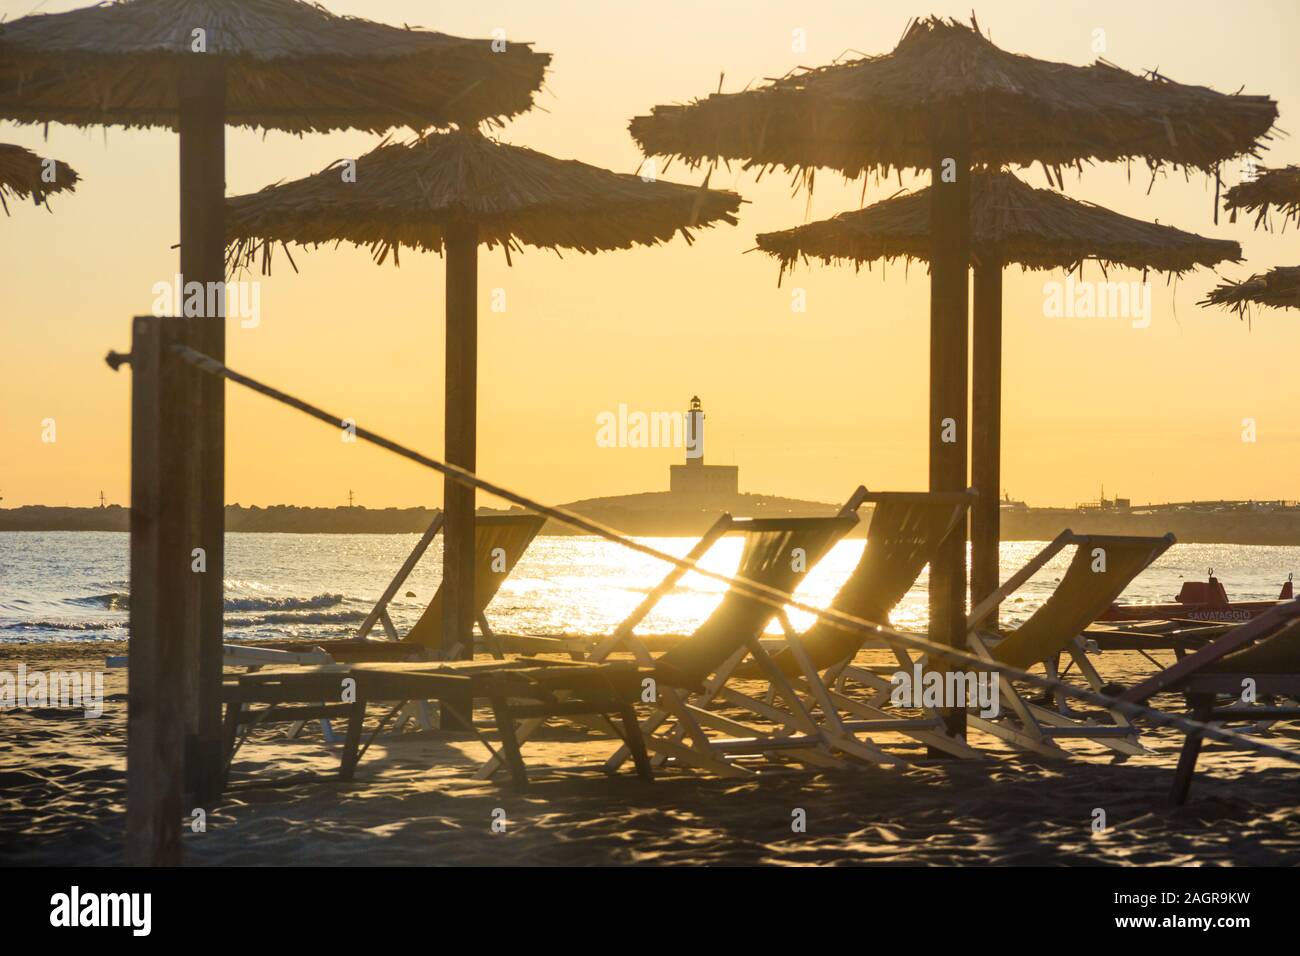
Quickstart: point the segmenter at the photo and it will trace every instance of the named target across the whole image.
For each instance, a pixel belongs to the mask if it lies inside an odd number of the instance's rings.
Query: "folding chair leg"
[[[1005,741],[1019,748],[1033,752],[1052,759],[1069,760],[1071,753],[1040,734],[1034,734],[1007,724],[1000,720],[990,720],[968,713],[967,720],[969,728],[982,731]]]
[[[339,776],[342,781],[349,782],[353,780],[357,763],[359,759],[359,749],[362,736],[362,728],[365,711],[365,699],[360,699],[351,705],[347,718],[347,728]]]
[[[703,708],[720,696],[728,694],[727,681],[731,674],[749,654],[747,646],[734,653],[705,684],[703,693],[687,696],[676,695],[676,691],[670,691],[681,706],[689,708],[693,705],[698,709]],[[708,747],[707,738],[694,718],[684,711],[669,709],[678,721],[668,732],[668,738],[677,743],[684,743],[689,734],[695,738],[694,749]],[[628,749],[624,745],[616,755],[620,763],[628,758]],[[668,758],[660,753],[656,762],[660,765]]]
[[[620,702],[619,709],[623,724],[626,743],[631,754],[637,774],[642,780],[653,781],[654,777],[644,739],[633,707],[625,702]]]
[[[323,741],[326,746],[332,746],[338,742],[338,737],[334,732],[329,718],[321,718],[319,722],[323,733]],[[288,739],[296,739],[306,727],[307,721],[299,720],[291,723],[285,734]]]
[[[222,773],[220,782],[221,792],[225,790],[228,783],[230,771],[238,741],[238,734],[242,709],[242,704],[236,700],[227,704],[223,732],[223,756]]]
[[[473,696],[468,693],[461,694],[443,696],[440,702],[439,715],[439,728],[443,730],[468,731],[473,731]]]
[[[1186,802],[1203,742],[1203,735],[1196,731],[1188,731],[1180,756],[1169,798],[1172,805],[1181,806]],[[1192,710],[1193,718],[1202,723],[1209,720],[1213,713],[1214,696],[1198,696],[1192,702]]]
[[[660,699],[660,707],[639,725],[648,750],[655,754],[651,761],[652,766],[660,766],[670,758],[728,777],[750,777],[750,773],[735,767],[728,761],[715,755],[702,729],[688,707],[683,695],[673,688],[664,689]],[[614,772],[630,756],[630,747],[625,741],[605,763],[606,772]],[[673,717],[679,722],[666,734],[657,734],[653,732]],[[696,742],[693,746],[682,742],[688,731]]]
[[[657,737],[651,736],[647,742],[647,746],[661,757],[676,759],[680,765],[693,766],[716,774],[721,777],[734,778],[752,778],[754,773],[738,766],[716,755],[711,749],[707,752],[700,748],[686,745],[667,736]]]
[[[526,768],[523,761],[520,744],[515,729],[513,716],[507,699],[499,696],[492,696],[490,700],[496,723],[502,739],[502,749],[514,783],[518,787],[526,787],[528,782]]]
[[[521,721],[519,727],[514,730],[514,738],[517,744],[528,740],[546,722],[540,718],[531,717]],[[505,760],[505,754],[496,754],[485,761],[473,775],[474,780],[488,780],[500,769]]]
[[[419,700],[412,703],[414,716],[423,731],[432,731],[436,729],[432,714],[432,710],[428,700]]]
[[[638,729],[642,740],[652,736],[657,729],[670,719],[670,715],[666,710],[656,709],[650,716],[638,724]],[[625,740],[607,760],[604,765],[606,773],[614,773],[630,757],[630,747]]]
[[[435,730],[427,701],[409,701],[400,709],[392,730],[393,736],[400,736],[408,722],[416,721],[424,731]]]

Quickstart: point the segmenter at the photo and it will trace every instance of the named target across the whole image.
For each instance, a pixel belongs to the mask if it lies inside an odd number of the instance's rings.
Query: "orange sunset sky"
[[[925,486],[929,284],[924,266],[801,267],[778,288],[776,262],[751,250],[755,234],[825,217],[894,194],[899,181],[844,184],[823,172],[812,197],[795,193],[784,173],[761,178],[735,168],[715,171],[710,185],[735,189],[746,199],[738,224],[697,232],[697,242],[589,256],[527,250],[508,267],[500,251],[480,255],[479,471],[549,502],[666,488],[673,449],[610,449],[597,444],[597,415],[619,409],[676,411],[698,392],[709,415],[706,461],[739,465],[741,490],[836,501],[861,482],[878,489]],[[1300,497],[1300,314],[1258,310],[1251,327],[1225,312],[1195,306],[1219,277],[1202,269],[1172,283],[1153,275],[1153,321],[1142,330],[1121,319],[1047,318],[1042,285],[1063,275],[1014,271],[1005,280],[1004,486],[1034,504],[1065,504],[1096,497],[1099,486],[1135,501]],[[154,283],[172,278],[177,266],[177,144],[169,131],[0,125],[0,138],[71,163],[84,177],[75,194],[53,197],[53,213],[16,203],[0,222],[0,491],[4,505],[126,502],[129,476],[129,371],[113,374],[101,360],[108,348],[127,349],[131,315],[150,311]],[[893,48],[911,17],[934,13],[968,19],[972,2],[589,0],[447,3],[418,0],[324,0],[332,11],[484,38],[496,27],[555,56],[537,109],[505,125],[502,140],[631,173],[642,160],[626,122],[654,105],[728,89],[834,59],[848,49],[877,55]],[[277,256],[275,275],[262,279],[260,326],[228,329],[230,364],[428,453],[442,453],[443,262],[436,254],[403,254],[401,268],[374,266],[367,251],[346,247],[294,252],[299,274]],[[974,11],[994,42],[1011,51],[1078,64],[1093,61],[1096,30],[1104,31],[1105,58],[1130,70],[1156,68],[1174,80],[1273,96],[1282,131],[1300,123],[1299,6],[1292,0],[1150,2],[981,0]],[[438,477],[232,386],[228,406],[227,500],[247,504],[339,505],[352,488],[362,506],[437,505],[442,495]],[[1226,279],[1300,261],[1296,233],[1254,231],[1251,220],[1213,222],[1214,184],[1201,175],[1163,174],[1152,186],[1143,166],[1096,165],[1066,177],[1068,193],[1123,212],[1242,243],[1247,261],[1219,267]],[[301,137],[230,128],[227,143],[227,193],[241,194],[367,152],[379,139],[363,132]],[[85,2],[0,0],[5,18],[71,9]],[[1283,135],[1272,142],[1265,163],[1300,162],[1300,146]],[[698,184],[705,173],[673,164],[661,178]],[[791,312],[791,287],[806,289],[807,312]],[[505,289],[505,312],[486,307],[493,289]],[[1258,441],[1242,442],[1244,418],[1257,421]],[[57,442],[42,442],[42,421],[56,420]],[[805,31],[807,52],[792,51],[795,30]],[[1020,172],[1034,186],[1047,184],[1036,168]],[[1240,180],[1240,165],[1228,165],[1225,184]]]

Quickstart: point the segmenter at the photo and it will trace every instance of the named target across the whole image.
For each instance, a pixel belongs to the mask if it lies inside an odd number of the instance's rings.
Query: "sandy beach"
[[[1151,753],[1116,765],[1096,748],[1078,744],[1081,759],[1068,763],[1038,763],[1012,754],[984,735],[971,738],[991,755],[987,761],[919,764],[900,772],[873,768],[841,772],[780,774],[739,781],[669,768],[648,785],[627,773],[611,780],[597,766],[613,748],[608,739],[559,723],[524,750],[533,775],[527,791],[514,790],[502,776],[487,784],[470,779],[484,748],[467,736],[414,732],[378,738],[351,785],[328,780],[275,785],[297,773],[334,771],[338,759],[315,731],[290,741],[279,726],[257,731],[238,753],[230,790],[207,815],[207,832],[184,835],[186,864],[372,865],[877,864],[952,865],[1294,865],[1300,858],[1300,811],[1295,767],[1214,745],[1204,754],[1188,805],[1174,810],[1165,802],[1181,737],[1163,730],[1143,733]],[[104,716],[92,720],[67,709],[16,710],[0,714],[6,748],[0,755],[0,863],[91,866],[121,864],[124,832],[126,671],[106,671]],[[0,667],[96,669],[125,645],[82,643],[0,647]],[[1104,654],[1103,667],[1110,675],[1151,669],[1137,654]],[[1300,740],[1293,725],[1269,738],[1280,744]],[[792,832],[792,813],[806,810],[807,832]],[[1106,830],[1093,832],[1094,810],[1106,812]],[[505,832],[492,829],[495,811],[504,811]]]
[[[1300,424],[1294,387],[1300,308],[1300,168],[1287,111],[1300,99],[1300,3],[1042,4],[680,3],[627,12],[605,2],[418,5],[387,0],[0,0],[0,259],[5,261],[0,491],[0,869],[23,867],[9,908],[44,928],[150,931],[151,892],[180,932],[256,915],[304,949],[292,897],[209,867],[333,866],[795,867],[881,865],[885,893],[811,894],[781,911],[730,883],[740,908],[705,890],[709,916],[827,916],[934,945],[929,932],[1077,938],[1089,919],[1118,928],[1251,928],[1249,888],[1250,868],[1300,867]],[[532,922],[514,907],[539,881],[468,908],[468,883],[437,892],[399,872],[417,905],[368,885],[384,914],[326,911],[320,930],[442,929],[447,917],[491,930],[558,925],[569,900]],[[976,872],[991,866],[1080,868],[1060,880]],[[585,895],[566,879],[543,886],[581,901],[624,896],[611,884]],[[1240,884],[1175,899],[1179,880]],[[1067,882],[1094,880],[1081,924]]]

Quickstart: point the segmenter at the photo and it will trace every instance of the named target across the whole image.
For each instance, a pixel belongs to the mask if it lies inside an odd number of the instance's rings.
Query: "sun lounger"
[[[1193,719],[1202,723],[1252,722],[1300,719],[1300,601],[1293,601],[1272,609],[1230,631],[1121,695],[1129,703],[1148,703],[1156,694],[1168,691],[1184,693]],[[1189,730],[1182,749],[1170,795],[1172,804],[1181,805],[1186,801],[1202,744],[1202,734]]]
[[[692,635],[655,659],[632,632],[686,572],[674,567],[613,634],[598,643],[589,659],[600,663],[617,651],[629,652],[653,676],[657,710],[641,724],[648,748],[660,756],[728,775],[744,773],[731,765],[730,755],[782,750],[797,759],[820,766],[840,765],[844,752],[862,756],[866,750],[849,737],[835,738],[832,727],[821,724],[811,715],[786,675],[763,647],[760,639],[768,625],[780,614],[779,609],[732,588],[705,622]],[[789,594],[831,547],[857,523],[854,504],[835,516],[808,518],[738,519],[724,514],[687,555],[697,561],[726,533],[740,533],[745,537],[737,575]],[[784,704],[780,722],[794,725],[800,733],[778,737],[771,732],[692,705],[689,695],[703,691],[710,676],[721,671],[729,672],[748,657],[753,659]],[[503,764],[495,758],[484,764],[477,776],[485,780]],[[621,748],[605,766],[612,771],[626,759],[627,749]],[[525,741],[540,724],[532,720],[519,728],[518,737]],[[668,733],[654,733],[668,721],[674,722]],[[705,728],[723,733],[723,737],[710,737]]]
[[[318,642],[305,651],[303,642],[262,642],[255,645],[224,644],[226,665],[258,668],[313,664],[436,660],[443,656],[442,639],[443,590],[441,583],[423,613],[405,636],[400,635],[390,616],[389,605],[444,525],[440,511],[359,627],[356,638]],[[475,528],[475,614],[482,636],[498,659],[502,657],[485,610],[546,521],[543,516],[532,514],[476,515]],[[427,730],[435,726],[426,704],[418,700],[399,718],[397,730],[409,719],[415,719]],[[335,737],[327,717],[321,721],[327,742]],[[369,634],[379,624],[388,640],[369,639]],[[294,736],[303,728],[300,721],[289,732]],[[459,645],[445,656],[454,657],[459,653]]]
[[[904,717],[884,709],[882,700],[893,687],[887,678],[851,663],[864,644],[863,634],[834,626],[821,617],[805,633],[797,634],[784,610],[777,614],[788,642],[772,656],[773,662],[804,696],[804,706],[821,717],[837,737],[858,737],[874,762],[893,764],[904,762],[881,749],[869,736],[874,733],[900,733],[953,755],[972,758],[980,756],[962,740],[951,736],[944,730],[942,715],[935,709],[923,707],[921,717]],[[874,623],[888,624],[891,611],[909,591],[949,533],[963,519],[975,493],[870,492],[860,487],[845,508],[855,511],[865,503],[873,504],[866,543],[860,560],[831,603],[833,610]],[[705,708],[716,699],[771,719],[785,715],[773,708],[772,684],[763,700],[742,692],[733,678],[763,678],[763,674],[753,661],[748,661],[731,670],[721,669],[708,680],[705,693],[692,703]],[[844,693],[857,683],[866,687],[871,696],[866,700]],[[894,650],[900,666],[909,658]]]
[[[1059,658],[1063,653],[1070,656],[1093,690],[1102,690],[1106,685],[1089,659],[1080,635],[1119,597],[1132,581],[1176,541],[1171,533],[1162,537],[1075,534],[1067,529],[973,610],[966,623],[971,650],[984,659],[1027,669],[1041,664],[1049,676],[1060,679]],[[1110,710],[1111,724],[1098,723],[1068,709],[1064,695],[1056,695],[1055,707],[1045,707],[1026,698],[1014,681],[1002,675],[998,682],[1003,712],[994,719],[967,712],[967,726],[985,731],[1023,749],[1053,757],[1071,756],[1056,740],[1067,738],[1091,738],[1124,756],[1145,752],[1138,740],[1137,731],[1121,712]],[[1068,545],[1076,547],[1076,554],[1052,594],[1028,619],[1014,629],[992,632],[980,627],[995,609]]]
[[[640,765],[641,732],[651,734],[645,744],[660,757],[726,774],[741,773],[731,757],[777,751],[812,766],[839,766],[845,756],[881,762],[900,762],[854,736],[855,728],[840,720],[839,708],[847,708],[873,730],[900,730],[926,740],[943,737],[936,715],[900,720],[877,709],[850,710],[859,703],[827,691],[821,674],[849,661],[862,643],[858,635],[843,641],[840,630],[816,626],[804,635],[795,634],[782,610],[732,588],[703,625],[689,638],[654,660],[633,631],[685,572],[675,567],[623,624],[592,653],[599,662],[618,650],[631,651],[641,666],[610,662],[586,664],[586,680],[599,681],[605,673],[617,673],[633,692],[647,688],[660,706],[635,735],[615,730],[605,716],[582,710],[582,698],[570,701],[570,691],[554,681],[573,680],[565,670],[537,669],[529,661],[473,664],[479,685],[470,688],[463,669],[451,674],[460,680],[422,685],[446,703],[449,694],[459,694],[457,707],[468,709],[472,697],[491,696],[504,746],[477,773],[483,779],[505,765],[520,779],[520,746],[551,716],[580,716],[621,736],[624,745],[605,767],[612,772],[628,755]],[[724,515],[691,551],[690,558],[699,558],[727,531],[745,535],[739,575],[789,594],[837,540],[857,523],[856,510],[865,501],[874,500],[873,534],[858,565],[836,601],[837,607],[880,620],[911,586],[933,552],[964,513],[970,495],[871,494],[860,488],[837,517],[792,519],[735,519]],[[533,667],[534,680],[548,680],[551,697],[518,704],[499,687],[486,686],[512,668]],[[765,680],[773,691],[767,699],[728,696],[727,679],[748,659],[749,671]],[[347,673],[447,673],[438,664],[358,665]],[[741,722],[707,707],[717,699],[743,707],[768,722],[764,726]],[[772,656],[759,641],[766,627],[779,617],[786,632],[786,648]]]
[[[444,656],[442,644],[442,611],[444,598],[441,584],[417,621],[405,635],[400,635],[389,614],[389,605],[441,528],[444,521],[439,513],[362,623],[355,638],[318,642],[312,648],[327,653],[333,662],[412,660]],[[475,617],[485,641],[496,657],[502,657],[486,615],[486,608],[545,523],[544,516],[532,514],[478,515],[475,520]],[[302,652],[302,642],[260,642],[252,648]],[[368,637],[378,623],[388,640],[373,640]],[[268,663],[264,658],[250,659],[248,663],[256,665]],[[242,645],[227,645],[237,650]]]
[[[514,728],[516,719],[545,719],[557,716],[586,716],[599,718],[630,747],[638,775],[648,780],[653,777],[632,704],[641,694],[643,674],[633,663],[617,663],[599,666],[563,662],[541,667],[526,661],[452,661],[333,665],[227,676],[222,684],[225,708],[225,773],[227,778],[235,754],[249,730],[270,723],[325,719],[346,719],[347,726],[338,778],[352,780],[356,766],[375,737],[410,701],[436,699],[458,711],[463,724],[472,727],[473,701],[486,698],[491,703],[502,740],[500,755],[517,786],[527,784],[527,774]],[[368,703],[389,703],[393,706],[363,745],[362,728]],[[620,717],[621,732],[609,718]],[[495,753],[482,734],[479,739]]]

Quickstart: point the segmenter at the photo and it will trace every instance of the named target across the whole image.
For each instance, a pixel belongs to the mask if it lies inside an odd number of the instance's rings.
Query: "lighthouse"
[[[726,499],[738,495],[738,466],[708,465],[704,464],[704,423],[705,415],[700,397],[696,395],[690,399],[689,407],[684,416],[683,442],[685,449],[685,464],[670,465],[670,492],[676,495]]]
[[[690,406],[685,416],[685,437],[686,463],[690,466],[703,466],[704,460],[703,433],[705,416],[702,407],[701,399],[694,395],[690,401]]]

